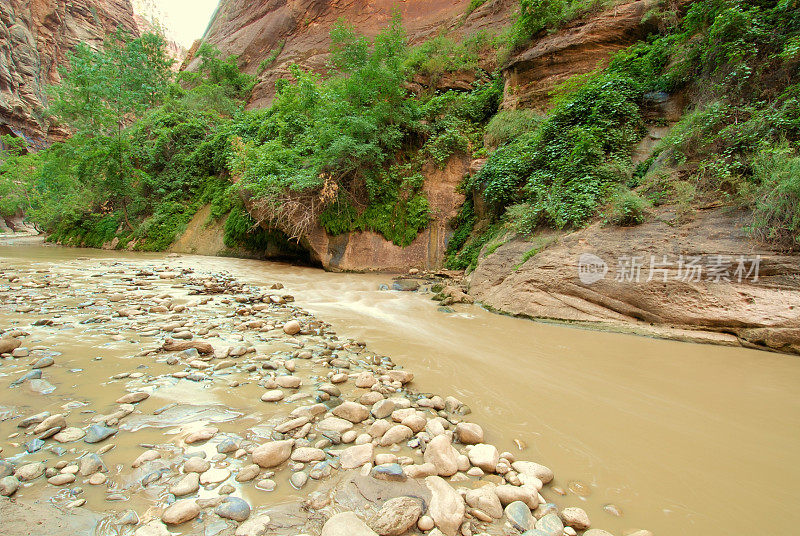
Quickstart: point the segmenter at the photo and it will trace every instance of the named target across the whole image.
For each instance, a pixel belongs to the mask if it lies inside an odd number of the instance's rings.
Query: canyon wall
[[[52,124],[45,111],[47,103],[46,86],[59,81],[58,68],[65,64],[68,52],[81,42],[94,46],[100,46],[105,36],[121,28],[135,35],[139,34],[129,0],[4,0],[0,5],[0,134],[26,135],[35,145],[64,138],[68,133]]]
[[[258,108],[267,106],[274,95],[274,84],[277,79],[289,77],[288,66],[294,64],[318,72],[325,72],[330,42],[330,31],[341,18],[366,35],[373,36],[389,24],[396,9],[400,13],[411,44],[419,43],[442,32],[454,37],[470,35],[482,30],[494,33],[507,25],[518,4],[517,0],[490,0],[467,15],[470,0],[408,0],[400,3],[395,0],[357,0],[345,2],[337,0],[221,0],[204,39],[227,53],[239,56],[240,66],[244,71],[260,77],[249,106]],[[274,61],[262,72],[261,63],[275,54]]]

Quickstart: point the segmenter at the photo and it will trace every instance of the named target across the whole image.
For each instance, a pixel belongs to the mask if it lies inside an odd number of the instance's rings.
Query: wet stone
[[[48,367],[54,365],[54,358],[47,356],[41,358],[35,362],[32,366],[33,369],[40,369]]]
[[[371,472],[371,477],[381,480],[399,482],[406,481],[407,476],[400,465],[396,463],[378,465],[373,468]]]
[[[215,508],[215,513],[223,518],[241,522],[245,521],[250,515],[251,509],[248,503],[243,499],[236,497],[227,497],[220,505]]]
[[[308,480],[308,474],[302,471],[300,471],[293,474],[290,478],[290,483],[294,488],[299,490],[304,487]]]
[[[87,429],[84,438],[84,442],[92,444],[100,442],[116,434],[118,430],[114,428],[107,427],[99,424],[94,424]]]

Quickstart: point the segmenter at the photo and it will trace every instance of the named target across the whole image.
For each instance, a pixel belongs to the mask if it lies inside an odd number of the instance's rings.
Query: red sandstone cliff
[[[386,27],[396,8],[400,12],[411,43],[419,43],[442,32],[457,36],[469,35],[482,30],[493,32],[504,27],[518,4],[516,0],[490,0],[466,16],[470,0],[408,0],[400,3],[395,0],[260,0],[255,2],[247,0],[222,0],[204,38],[226,53],[239,55],[241,68],[246,72],[259,76],[259,81],[253,93],[251,107],[266,107],[274,96],[274,83],[276,79],[288,76],[288,66],[293,63],[318,72],[324,72],[330,43],[329,32],[340,18],[353,25],[359,31],[371,37]],[[271,52],[280,50],[271,66],[260,74],[260,64]]]
[[[38,141],[62,138],[67,134],[52,125],[44,112],[47,103],[46,86],[59,80],[58,68],[65,63],[68,52],[81,41],[95,47],[101,45],[106,35],[122,28],[133,34],[138,35],[130,0],[3,0],[0,4],[0,134],[22,133]]]

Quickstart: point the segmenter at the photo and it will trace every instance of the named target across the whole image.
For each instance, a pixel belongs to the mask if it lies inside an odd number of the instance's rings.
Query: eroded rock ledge
[[[690,223],[679,225],[670,224],[671,214],[663,212],[638,227],[620,228],[596,223],[582,230],[558,236],[548,247],[522,264],[523,255],[535,245],[520,238],[510,241],[482,259],[470,278],[470,292],[477,300],[494,309],[515,315],[583,323],[670,338],[747,346],[800,354],[800,257],[773,249],[750,238],[745,234],[746,213],[732,209],[711,208],[699,211]],[[685,281],[679,278],[677,260],[682,255],[686,258],[700,256],[705,266],[718,255],[734,260],[729,272],[731,281],[714,282],[702,275],[700,281]],[[609,271],[602,280],[590,284],[581,282],[578,271],[579,256],[585,252],[596,255],[607,263]],[[643,265],[639,282],[616,280],[615,271],[622,256],[641,257]],[[739,256],[760,258],[758,279],[744,278],[740,284],[733,276]],[[665,254],[673,264],[668,270],[666,283],[660,271],[648,282],[651,254],[660,262]]]

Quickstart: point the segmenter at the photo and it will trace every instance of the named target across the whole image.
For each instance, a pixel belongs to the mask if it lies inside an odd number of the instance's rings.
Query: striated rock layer
[[[138,35],[130,0],[4,0],[0,5],[0,134],[24,135],[39,143],[52,139],[63,139],[68,134],[52,124],[44,111],[47,104],[46,86],[59,81],[58,68],[65,64],[68,52],[81,42],[94,46],[101,45],[105,36],[121,28],[133,34]]]
[[[698,212],[691,222],[678,226],[667,224],[672,215],[663,212],[640,226],[625,228],[606,226],[599,222],[579,231],[549,237],[549,246],[523,263],[523,255],[536,244],[520,240],[512,240],[481,260],[471,277],[470,293],[486,305],[515,315],[617,326],[633,331],[694,341],[753,346],[800,354],[800,257],[780,252],[750,239],[745,235],[746,214],[722,208],[709,208]],[[608,270],[599,281],[587,283],[580,278],[578,265],[582,254],[594,254],[605,262]],[[688,277],[688,263],[682,270],[678,262],[682,254],[686,263],[697,257],[701,272]],[[740,281],[736,273],[739,256],[745,257],[745,271]],[[757,281],[754,273],[748,274],[757,255],[760,259]],[[636,256],[639,270],[630,262]]]

